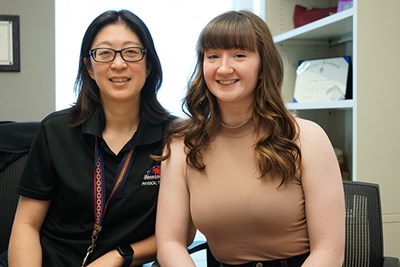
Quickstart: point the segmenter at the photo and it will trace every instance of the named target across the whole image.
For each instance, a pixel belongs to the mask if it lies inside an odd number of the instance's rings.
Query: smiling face
[[[208,88],[217,99],[220,105],[232,104],[239,105],[243,107],[248,107],[252,105],[255,93],[255,89],[259,80],[260,58],[259,53],[240,49],[207,49],[204,54],[203,71],[206,83]]]
[[[140,98],[140,93],[144,85],[149,72],[147,65],[146,55],[141,61],[133,62],[125,62],[118,53],[113,61],[104,63],[94,61],[91,56],[88,66],[88,71],[91,78],[96,81],[99,88],[102,101],[104,103],[117,101],[118,102],[132,101],[139,104]],[[116,24],[111,24],[106,26],[98,32],[90,49],[99,48],[111,48],[115,50],[120,50],[127,47],[144,47],[137,35],[133,32],[124,24],[120,23]]]

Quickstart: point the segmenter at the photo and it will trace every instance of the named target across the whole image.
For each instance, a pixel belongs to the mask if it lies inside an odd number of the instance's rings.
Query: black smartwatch
[[[128,267],[131,265],[133,258],[134,254],[134,250],[132,248],[130,244],[120,244],[117,246],[117,250],[122,257],[124,258],[124,262],[122,266],[123,267]]]

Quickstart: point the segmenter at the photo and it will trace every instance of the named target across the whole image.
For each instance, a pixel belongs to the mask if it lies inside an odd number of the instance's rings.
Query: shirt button
[[[258,267],[263,267],[263,263],[259,262],[257,262],[255,266]]]

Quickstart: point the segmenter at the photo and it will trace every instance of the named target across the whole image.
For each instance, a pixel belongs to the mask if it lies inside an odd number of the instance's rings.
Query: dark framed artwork
[[[19,20],[19,16],[13,15],[0,15],[0,71],[7,72],[20,72],[20,47]]]

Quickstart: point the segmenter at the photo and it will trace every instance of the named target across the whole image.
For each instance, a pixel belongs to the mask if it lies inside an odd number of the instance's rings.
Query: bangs
[[[203,53],[209,49],[233,49],[237,48],[248,51],[255,52],[257,47],[256,42],[256,36],[251,23],[248,18],[240,14],[234,13],[228,13],[224,16],[220,16],[211,21],[202,31],[197,46],[198,52]]]

